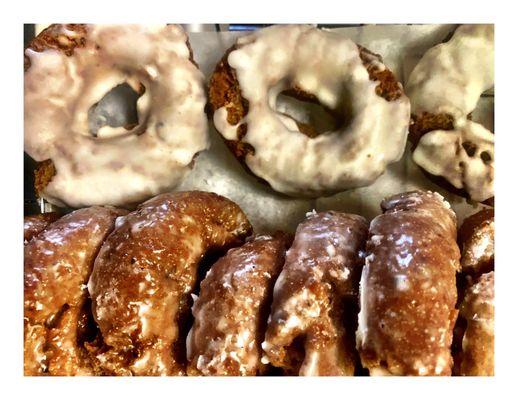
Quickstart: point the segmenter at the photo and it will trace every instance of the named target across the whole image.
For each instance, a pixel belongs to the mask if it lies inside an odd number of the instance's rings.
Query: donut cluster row
[[[481,94],[493,86],[493,25],[465,25],[458,28],[450,41],[431,48],[423,57],[410,76],[405,89],[379,56],[338,33],[305,25],[283,25],[265,28],[239,38],[216,65],[208,87],[208,104],[213,123],[231,151],[251,173],[278,192],[297,197],[318,197],[372,184],[385,170],[388,165],[402,159],[410,129],[415,162],[428,174],[449,190],[478,202],[491,201],[494,194],[494,134],[481,125],[472,121],[470,116]],[[36,189],[40,196],[59,206],[82,207],[94,205],[129,206],[175,188],[193,166],[196,155],[209,148],[204,77],[197,67],[186,33],[178,26],[55,24],[46,29],[31,42],[25,52],[25,151],[39,163],[36,173]],[[94,124],[90,119],[106,94],[125,85],[136,93],[138,122],[119,126],[105,118]],[[320,105],[324,111],[313,121],[302,113],[297,114],[280,99],[285,97]]]
[[[331,211],[310,213],[299,225],[294,236],[280,232],[270,235],[253,235],[252,227],[238,206],[226,198],[207,192],[180,192],[160,195],[139,205],[135,211],[96,206],[77,210],[60,218],[53,214],[25,218],[24,310],[24,374],[28,375],[317,375],[493,375],[493,215],[487,210],[466,219],[457,238],[456,216],[446,201],[436,193],[415,191],[392,196],[381,203],[382,213],[369,223],[359,215]]]

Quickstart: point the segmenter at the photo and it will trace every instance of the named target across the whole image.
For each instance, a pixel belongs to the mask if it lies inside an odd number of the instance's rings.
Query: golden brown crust
[[[212,193],[192,191],[160,195],[140,205],[136,210],[118,221],[117,227],[104,243],[97,258],[89,283],[89,291],[92,298],[92,307],[95,319],[100,329],[105,346],[93,352],[96,360],[104,374],[125,375],[176,375],[185,373],[185,339],[179,332],[189,314],[191,303],[191,292],[196,282],[198,265],[207,252],[226,249],[240,244],[251,231],[251,227],[244,214],[237,205],[225,198]]]
[[[42,52],[48,49],[53,49],[62,52],[68,56],[72,56],[75,49],[84,47],[86,43],[86,38],[87,26],[84,24],[52,24],[41,32],[39,35],[32,39],[27,48],[38,52]],[[26,72],[30,65],[30,59],[26,56],[24,56],[24,69]],[[67,31],[74,32],[74,35],[67,34]]]
[[[211,114],[221,107],[225,107],[227,111],[227,121],[233,125],[237,125],[248,112],[248,101],[242,97],[237,76],[234,69],[232,69],[228,63],[228,57],[231,52],[237,48],[237,45],[232,45],[225,53],[222,58],[218,63],[211,77],[209,87],[209,101]],[[252,146],[240,140],[246,135],[246,125],[241,125],[244,127],[238,129],[239,139],[236,141],[223,139],[231,151],[239,160],[243,162],[247,154],[253,154],[254,150]]]
[[[494,268],[494,209],[491,208],[482,210],[472,215],[465,219],[459,231],[459,243],[462,254],[461,263],[463,271],[472,275],[478,276],[483,273],[490,271]]]
[[[466,328],[462,342],[462,352],[460,356],[460,374],[466,376],[494,376],[494,273],[490,272],[483,274],[473,286],[469,288],[463,301],[460,308],[460,317],[466,321]]]
[[[372,52],[363,46],[357,45],[359,50],[360,57],[369,75],[370,80],[379,82],[376,88],[376,94],[388,101],[393,101],[399,99],[403,94],[402,86],[397,79],[391,70],[387,68],[380,70],[373,61],[383,62],[382,57],[378,54]]]
[[[423,135],[431,131],[438,130],[453,130],[454,128],[453,124],[454,118],[448,114],[434,114],[425,112],[420,115],[411,115],[411,122],[409,128],[409,135],[408,137],[412,145],[412,151],[416,148],[419,141]]]
[[[54,163],[50,160],[46,160],[37,164],[34,172],[35,182],[35,188],[37,195],[41,197],[41,195],[46,186],[51,182],[52,178],[56,175],[56,171]]]
[[[227,112],[227,121],[232,125],[236,125],[248,114],[248,102],[242,95],[235,70],[228,63],[228,57],[231,52],[239,47],[235,44],[226,51],[216,66],[209,83],[209,101],[211,114],[221,107],[225,107]],[[380,56],[363,47],[358,45],[359,54],[371,80],[380,82],[376,87],[376,94],[388,101],[397,100],[403,93],[402,87],[392,72],[387,68],[381,71],[377,67],[376,63],[383,61]],[[246,124],[241,124],[238,129],[238,140],[228,140],[223,138],[227,146],[249,173],[253,174],[246,165],[245,160],[247,155],[254,155],[255,148],[241,139],[245,137],[247,129]],[[294,86],[283,92],[284,94],[303,101],[319,103],[314,95]],[[313,126],[299,121],[295,121],[301,133],[313,138],[319,135]],[[333,115],[334,110],[327,110]]]
[[[367,235],[368,226],[364,218],[360,216],[330,211],[312,215],[298,226],[294,241],[287,254],[283,271],[276,282],[270,316],[263,346],[266,358],[272,365],[282,368],[285,374],[308,375],[353,375],[355,368],[354,334],[355,324],[351,327],[351,321],[347,320],[346,309],[350,303],[355,304],[358,291],[359,274],[363,260],[361,255]]]
[[[285,252],[289,244],[289,236],[280,233],[273,236],[258,236],[242,246],[231,250],[214,264],[201,284],[200,293],[193,306],[194,324],[191,330],[187,344],[189,364],[188,375],[233,376],[252,376],[265,373],[265,366],[261,361],[261,347],[269,311],[273,286],[284,262]]]
[[[432,192],[405,192],[382,201],[383,214],[371,221],[366,261],[362,275],[361,290],[361,311],[359,316],[358,345],[363,365],[373,374],[414,375],[450,375],[452,363],[450,349],[454,325],[457,315],[455,307],[457,298],[456,273],[460,268],[459,262],[460,254],[456,241],[456,218],[453,212],[440,196]]]
[[[26,245],[30,240],[41,232],[50,224],[55,221],[59,218],[59,214],[55,212],[49,212],[51,213],[38,214],[24,217],[24,245]]]
[[[107,234],[113,229],[115,218],[125,211],[103,207],[93,207],[75,211],[56,221],[29,242],[24,249],[24,367],[25,375],[77,375],[92,374],[92,370],[79,342],[79,334],[83,330],[84,306],[88,300],[86,285],[97,252]]]

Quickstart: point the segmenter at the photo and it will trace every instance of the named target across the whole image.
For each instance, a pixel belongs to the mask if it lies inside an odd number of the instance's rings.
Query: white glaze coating
[[[454,129],[449,131],[432,131],[425,134],[419,142],[413,157],[416,163],[431,174],[443,176],[455,187],[466,191],[474,201],[484,201],[494,195],[493,181],[494,171],[494,142],[492,133],[479,124],[467,120],[466,116],[474,110],[481,94],[494,86],[494,25],[463,25],[458,28],[450,41],[438,45],[428,50],[412,72],[405,88],[412,103],[412,113],[418,115],[424,112],[435,114],[448,114],[454,117]],[[475,155],[470,157],[462,147],[456,152],[457,145],[470,141],[477,149]],[[479,155],[486,150],[491,156],[490,162],[483,162]]]
[[[462,126],[457,122],[458,128],[452,131],[436,130],[425,134],[420,140],[413,154],[414,161],[431,174],[443,176],[456,188],[464,188],[473,200],[483,201],[493,196],[494,190],[493,186],[494,178],[494,135],[480,124],[464,119]],[[469,155],[466,149],[461,145],[465,143],[472,143],[476,146],[473,155]],[[485,161],[480,157],[483,152],[489,155],[490,161]]]
[[[423,112],[451,114],[455,117],[464,117],[474,110],[481,94],[494,86],[494,32],[493,25],[462,25],[455,32],[451,40],[433,47],[427,51],[411,73],[405,89],[411,101],[413,113],[418,114]]]
[[[32,64],[25,74],[25,151],[37,161],[52,160],[58,172],[42,193],[51,202],[75,207],[98,204],[120,205],[134,203],[175,187],[188,170],[195,154],[208,148],[207,123],[204,108],[206,99],[203,87],[203,75],[189,59],[190,55],[185,32],[179,26],[111,25],[87,25],[85,48],[76,48],[72,57],[51,49],[39,53],[27,48],[25,52]],[[114,87],[125,82],[136,89],[141,82],[147,91],[138,99],[137,107],[140,126],[133,129],[102,127],[96,139],[88,132],[88,110]],[[64,28],[63,33],[70,37],[78,34]]]
[[[243,140],[254,147],[256,154],[247,156],[246,163],[255,174],[264,179],[277,191],[292,195],[314,196],[370,184],[383,173],[387,164],[399,160],[403,153],[406,139],[410,108],[408,99],[403,94],[399,99],[389,102],[375,94],[375,89],[379,82],[369,80],[368,73],[360,58],[358,48],[354,42],[339,34],[302,25],[270,27],[238,39],[238,48],[229,54],[228,63],[236,72],[242,95],[249,103],[248,113],[239,124],[247,123],[247,132]],[[294,120],[275,111],[277,96],[283,91],[293,86],[314,94],[325,107],[347,114],[344,98],[345,91],[351,95],[354,119],[344,127],[320,135],[312,139],[300,133]],[[214,123],[219,132],[228,140],[237,140],[237,125],[230,125],[227,120],[227,110],[223,107],[215,111]],[[386,67],[377,62],[379,70]]]

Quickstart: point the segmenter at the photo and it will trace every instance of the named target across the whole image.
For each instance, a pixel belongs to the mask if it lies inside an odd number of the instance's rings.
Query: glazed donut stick
[[[125,212],[121,210],[103,207],[93,207],[75,211],[54,222],[27,244],[24,250],[24,375],[89,375],[93,373],[84,349],[80,345],[85,309],[88,299],[86,285],[97,253],[104,239],[113,228],[115,219]]]
[[[240,247],[231,250],[214,264],[201,284],[200,294],[193,306],[194,323],[187,340],[187,356],[190,362],[188,371],[190,375],[214,375],[251,376],[264,373],[266,366],[261,363],[261,345],[264,335],[274,283],[283,266],[286,248],[289,244],[287,236],[280,234],[273,236],[259,236]]]
[[[368,227],[365,219],[359,216],[330,211],[312,214],[298,226],[293,244],[287,253],[285,265],[274,287],[273,301],[265,337],[262,347],[265,354],[262,361],[283,369],[285,374],[310,375],[354,375],[354,340],[348,340],[354,333],[354,327],[350,333],[345,327],[347,323],[345,316],[347,301],[356,302],[359,273],[363,262],[361,253],[367,236]]]
[[[446,201],[438,193],[416,191],[396,195],[386,199],[381,204],[383,213],[371,222],[366,250],[367,254],[360,284],[360,312],[358,318],[357,345],[363,366],[369,369],[370,375],[450,375],[452,364],[450,350],[454,325],[457,315],[455,307],[457,297],[456,272],[460,270],[460,254],[456,241],[456,216]]]
[[[24,245],[26,245],[31,239],[37,235],[46,228],[49,224],[53,222],[59,218],[59,214],[54,212],[39,214],[24,217]]]
[[[245,215],[237,205],[225,198],[212,193],[194,191],[173,193],[160,195],[142,204],[133,212],[124,217],[103,245],[96,260],[88,286],[91,295],[94,318],[100,329],[105,345],[94,353],[102,374],[118,375],[177,375],[185,373],[185,338],[179,331],[190,311],[191,292],[196,282],[198,265],[207,252],[226,249],[240,244],[251,231],[251,227]]]
[[[494,376],[494,272],[489,272],[481,276],[475,284],[468,289],[460,308],[460,317],[467,323],[462,342],[462,350],[460,358],[460,374],[468,376]]]
[[[459,231],[459,242],[461,250],[461,263],[463,272],[478,275],[493,269],[494,261],[494,209],[485,209],[465,219]]]

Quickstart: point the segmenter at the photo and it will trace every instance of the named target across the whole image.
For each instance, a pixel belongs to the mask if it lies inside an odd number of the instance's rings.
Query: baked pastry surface
[[[409,102],[395,76],[382,62],[381,57],[338,34],[304,25],[270,27],[240,38],[226,53],[216,67],[210,82],[209,97],[214,123],[230,149],[248,170],[279,192],[293,196],[316,197],[370,184],[383,173],[387,165],[400,159],[404,151],[410,115]],[[276,104],[281,96],[292,97],[310,103],[320,104],[336,122],[321,134],[310,122],[291,117],[286,107]]]
[[[208,127],[204,108],[206,100],[202,74],[194,63],[187,36],[180,26],[59,24],[54,24],[38,35],[25,50],[24,97],[24,150],[40,164],[36,170],[35,184],[38,194],[55,205],[75,208],[93,205],[132,205],[175,187],[191,168],[195,155],[208,148]],[[93,109],[114,89],[125,85],[138,97],[136,101],[137,123],[130,126],[112,126],[107,116],[105,123],[98,126],[89,120]]]
[[[452,366],[451,345],[454,326],[458,312],[455,308],[457,297],[456,274],[460,269],[460,252],[456,242],[456,216],[446,201],[437,193],[416,191],[395,195],[384,200],[381,205],[383,213],[371,222],[366,250],[366,256],[360,284],[360,312],[358,317],[357,345],[363,366],[369,369],[370,375],[450,375]]]

